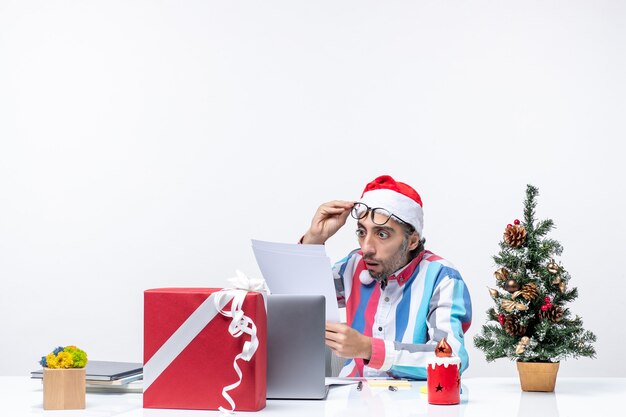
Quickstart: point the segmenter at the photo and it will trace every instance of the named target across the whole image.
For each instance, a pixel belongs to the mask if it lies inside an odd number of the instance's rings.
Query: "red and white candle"
[[[452,356],[452,350],[444,337],[438,344],[435,350],[436,358],[430,359],[427,368],[428,403],[438,405],[451,405],[460,403],[460,358]]]

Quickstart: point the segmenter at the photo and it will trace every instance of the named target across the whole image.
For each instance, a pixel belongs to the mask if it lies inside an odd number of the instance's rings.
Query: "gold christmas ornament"
[[[515,352],[517,355],[521,355],[525,350],[526,346],[528,346],[530,340],[529,337],[525,336],[521,338],[516,348]]]
[[[495,289],[487,287],[492,298],[495,299],[499,298],[499,292]]]
[[[497,280],[501,281],[505,281],[507,280],[509,275],[509,271],[506,268],[502,267],[497,270],[496,270],[494,274]]]
[[[510,313],[511,312],[512,312],[515,307],[515,302],[511,300],[503,300],[501,303],[501,307],[506,311]]]
[[[556,285],[560,284],[562,280],[560,275],[557,275],[552,282],[552,284]]]
[[[564,281],[561,281],[559,285],[559,289],[561,293],[565,293],[566,289],[566,285]]]
[[[538,296],[538,292],[537,285],[534,283],[528,283],[523,286],[521,290],[521,296],[525,299],[529,301],[533,300],[534,299]]]
[[[547,266],[547,270],[551,273],[553,274],[557,274],[559,271],[559,266],[555,261],[554,259],[551,259]]]
[[[509,292],[509,293],[513,293],[519,290],[520,290],[520,286],[518,282],[517,281],[513,279],[509,279],[506,283],[505,286],[505,290]]]
[[[501,303],[501,307],[506,311],[510,313],[511,312],[515,309],[522,311],[524,311],[528,310],[528,306],[522,303],[519,303],[512,300],[503,300]]]
[[[506,227],[503,237],[505,242],[510,246],[514,248],[520,247],[524,244],[527,232],[524,226],[518,224],[516,225],[511,225]]]

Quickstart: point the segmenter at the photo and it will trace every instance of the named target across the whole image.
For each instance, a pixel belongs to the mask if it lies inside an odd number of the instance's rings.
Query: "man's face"
[[[404,266],[409,262],[409,252],[417,247],[419,239],[415,232],[409,239],[405,235],[404,228],[392,218],[385,224],[381,226],[374,223],[369,215],[358,221],[356,234],[357,234],[359,244],[363,253],[363,259],[370,274],[374,279],[379,280],[385,279]]]

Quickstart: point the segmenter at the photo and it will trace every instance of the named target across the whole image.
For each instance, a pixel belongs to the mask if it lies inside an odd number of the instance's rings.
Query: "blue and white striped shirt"
[[[450,263],[429,251],[424,251],[404,267],[388,278],[388,283],[384,290],[371,277],[363,261],[361,251],[355,251],[334,265],[333,271],[339,306],[346,307],[347,324],[372,339],[372,355],[369,361],[358,358],[348,360],[339,376],[360,376],[364,377],[385,376],[416,379],[426,379],[427,360],[435,357],[434,351],[437,342],[445,337],[453,350],[453,354],[461,359],[461,373],[468,367],[469,359],[464,344],[464,335],[471,323],[472,312],[469,292],[459,272]]]

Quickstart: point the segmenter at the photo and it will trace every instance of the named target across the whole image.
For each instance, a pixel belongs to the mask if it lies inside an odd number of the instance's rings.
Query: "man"
[[[471,322],[471,302],[468,290],[458,271],[446,260],[424,249],[422,201],[418,193],[409,186],[384,174],[367,184],[359,201],[331,201],[320,206],[314,216],[310,227],[301,240],[302,244],[323,244],[343,226],[350,215],[357,220],[356,233],[360,247],[333,267],[339,307],[346,307],[347,324],[326,323],[326,343],[338,356],[349,358],[339,376],[391,376],[401,378],[425,379],[427,360],[434,357],[435,344],[445,337],[456,355],[461,358],[461,372],[468,367],[468,356],[464,344],[464,335]]]

